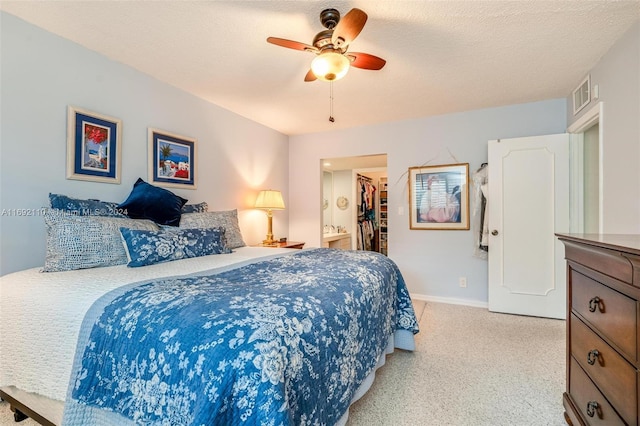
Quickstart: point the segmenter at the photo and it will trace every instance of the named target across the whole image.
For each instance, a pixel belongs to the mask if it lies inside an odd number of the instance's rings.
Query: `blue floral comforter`
[[[79,347],[64,419],[64,424],[87,424],[98,421],[82,410],[100,411],[135,424],[154,425],[334,425],[346,411],[356,390],[366,376],[373,371],[391,336],[399,328],[417,334],[418,326],[404,281],[396,265],[388,258],[374,252],[314,249],[258,262],[219,273],[167,278],[136,285],[107,303],[91,330],[86,346]]]

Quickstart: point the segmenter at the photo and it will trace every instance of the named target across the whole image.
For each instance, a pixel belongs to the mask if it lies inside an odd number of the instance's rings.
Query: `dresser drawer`
[[[570,367],[570,374],[569,393],[580,413],[589,425],[625,425],[624,421],[618,416],[612,407],[582,369],[572,356]]]
[[[636,415],[638,407],[638,388],[636,371],[634,367],[625,360],[613,349],[573,314],[570,321],[571,343],[571,353],[584,370],[597,385],[600,390],[617,410],[621,417],[630,425],[637,426]]]
[[[629,284],[633,283],[633,267],[631,262],[617,251],[604,248],[584,245],[580,245],[575,243],[565,241],[565,257],[607,275]]]
[[[633,299],[622,294],[572,269],[570,273],[571,287],[571,302],[573,311],[578,313],[605,337],[613,343],[629,357],[633,362],[637,362],[637,302]]]

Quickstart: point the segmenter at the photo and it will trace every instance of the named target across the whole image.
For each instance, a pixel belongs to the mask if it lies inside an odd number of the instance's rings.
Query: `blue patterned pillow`
[[[136,230],[125,228],[120,229],[129,262],[126,266],[133,267],[139,267],[164,262],[209,255],[231,253],[230,249],[226,247],[225,232],[222,227],[203,229],[181,229],[152,231]]]
[[[158,226],[153,222],[146,220],[136,220],[124,217],[84,216],[57,209],[49,209],[45,214],[44,219],[47,232],[45,265],[41,272],[55,272],[127,264],[126,250],[123,246],[120,231],[120,227],[148,230],[159,230]]]
[[[96,199],[76,199],[64,195],[49,193],[50,207],[56,209],[69,212],[81,216],[97,216],[120,217],[124,218],[127,217],[125,212],[124,212],[118,208],[118,203],[101,201]]]
[[[136,182],[128,198],[117,207],[123,210],[126,210],[129,217],[136,219],[149,219],[160,225],[178,226],[180,222],[182,208],[187,200],[165,189],[150,184],[139,178]]]
[[[188,213],[196,213],[207,212],[208,210],[208,205],[205,201],[201,203],[195,204],[185,204],[182,208],[182,212],[183,214]]]

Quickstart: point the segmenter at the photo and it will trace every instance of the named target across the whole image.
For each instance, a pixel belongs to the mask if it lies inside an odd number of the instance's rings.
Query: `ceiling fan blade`
[[[310,69],[306,75],[304,81],[307,82],[315,81],[317,78],[311,69]]]
[[[267,42],[283,47],[292,49],[297,50],[308,51],[318,53],[318,49],[310,45],[295,41],[280,38],[272,37],[268,37]]]
[[[367,20],[367,14],[360,9],[354,8],[341,18],[334,29],[332,36],[332,42],[335,47],[343,47],[348,44],[356,38],[363,28]]]
[[[345,55],[352,61],[351,66],[358,68],[372,70],[379,70],[385,66],[386,60],[383,59],[376,56],[364,53],[349,52]]]

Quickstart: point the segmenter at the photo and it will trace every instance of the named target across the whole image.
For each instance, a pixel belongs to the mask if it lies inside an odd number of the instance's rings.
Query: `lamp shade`
[[[350,61],[342,54],[332,51],[328,51],[320,54],[312,61],[311,68],[314,75],[319,79],[323,81],[335,81],[340,79],[345,76],[349,69],[350,65]]]
[[[285,205],[282,196],[281,192],[276,190],[261,190],[256,200],[255,207],[261,209],[265,209],[278,210],[285,209]]]

